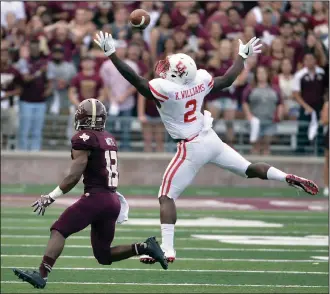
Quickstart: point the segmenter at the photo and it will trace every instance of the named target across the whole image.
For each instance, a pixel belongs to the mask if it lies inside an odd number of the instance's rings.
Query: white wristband
[[[55,200],[57,198],[62,195],[63,195],[63,191],[61,190],[59,186],[57,186],[52,192],[48,194],[49,196]]]

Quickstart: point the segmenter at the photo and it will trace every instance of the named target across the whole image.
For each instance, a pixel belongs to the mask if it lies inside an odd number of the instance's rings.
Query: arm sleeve
[[[149,82],[149,88],[154,97],[160,102],[162,102],[162,103],[169,99],[168,97],[168,93],[165,91],[161,85],[162,82],[165,82],[161,79],[157,78],[150,81]]]
[[[301,92],[301,74],[298,72],[294,75],[293,82],[292,90],[296,92]]]

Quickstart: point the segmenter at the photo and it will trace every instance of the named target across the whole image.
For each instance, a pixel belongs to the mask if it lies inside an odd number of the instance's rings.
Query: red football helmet
[[[94,98],[90,98],[85,100],[80,103],[76,111],[75,116],[75,130],[88,129],[97,130],[102,131],[105,127],[107,116],[107,112],[105,107],[102,102]]]

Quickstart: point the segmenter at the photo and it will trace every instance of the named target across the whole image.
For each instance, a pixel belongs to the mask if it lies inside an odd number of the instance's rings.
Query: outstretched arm
[[[35,208],[34,211],[38,213],[38,215],[44,215],[46,208],[54,202],[56,198],[70,191],[79,181],[87,165],[88,159],[89,151],[85,150],[76,150],[72,149],[72,157],[73,159],[69,173],[63,180],[60,185],[55,188],[52,192],[47,195],[42,195],[40,199],[34,202],[31,206]]]
[[[212,91],[211,89],[211,93],[216,92],[231,86],[236,79],[240,74],[244,68],[244,59],[239,54],[234,63],[223,76],[214,78],[214,85]]]
[[[109,56],[109,58],[113,63],[117,69],[126,80],[134,86],[141,95],[148,99],[154,99],[154,98],[149,88],[148,84],[148,80],[138,75],[131,67],[121,60],[119,59],[115,53],[114,53]]]
[[[100,32],[100,33],[96,35],[96,39],[93,41],[103,50],[105,55],[109,58],[124,78],[136,88],[138,92],[148,99],[154,99],[154,98],[149,88],[148,84],[148,80],[140,76],[128,65],[117,57],[115,53],[116,50],[114,41],[111,35],[107,33]]]
[[[262,44],[258,44],[259,40],[254,36],[245,46],[240,39],[239,42],[239,50],[238,55],[234,63],[223,76],[214,78],[214,84],[213,88],[210,92],[215,92],[231,86],[236,79],[240,74],[244,68],[244,61],[250,56],[255,53],[261,53],[261,48]]]

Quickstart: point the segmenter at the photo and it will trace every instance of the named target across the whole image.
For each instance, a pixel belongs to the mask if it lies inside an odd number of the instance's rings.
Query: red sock
[[[41,275],[44,279],[47,278],[49,273],[51,272],[52,268],[56,261],[52,258],[45,255],[43,257],[42,263],[40,264],[39,271]]]

